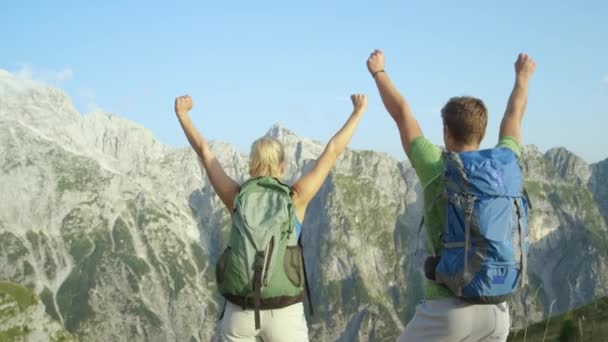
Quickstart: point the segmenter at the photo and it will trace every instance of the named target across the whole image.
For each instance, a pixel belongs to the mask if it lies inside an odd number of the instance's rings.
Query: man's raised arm
[[[370,56],[367,61],[367,65],[368,69],[375,81],[385,107],[398,126],[403,147],[405,152],[408,152],[411,144],[416,137],[422,136],[422,132],[419,125],[410,109],[409,105],[392,83],[385,69],[385,61],[383,52],[380,50],[375,50]]]
[[[504,116],[501,123],[499,139],[509,136],[517,140],[518,143],[521,143],[521,126],[527,103],[528,95],[529,82],[536,66],[535,62],[526,54],[519,54],[515,66],[516,78],[514,87],[510,96]]]

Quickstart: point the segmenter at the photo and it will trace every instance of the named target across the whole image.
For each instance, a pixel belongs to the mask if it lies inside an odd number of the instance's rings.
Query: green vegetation
[[[48,315],[57,321],[60,321],[60,318],[54,303],[53,296],[52,292],[47,288],[45,286],[45,288],[40,295],[40,298],[44,305],[45,305],[45,309]]]
[[[355,236],[364,243],[373,242],[373,246],[378,247],[383,259],[387,265],[392,265],[398,260],[397,251],[404,250],[399,246],[407,244],[407,240],[403,236],[407,233],[405,228],[397,222],[397,206],[391,198],[380,191],[374,182],[365,178],[341,174],[333,174],[336,189],[335,194],[339,200],[340,219],[345,221],[346,234]],[[329,311],[339,310],[345,314],[355,314],[365,307],[368,313],[362,324],[375,326],[373,338],[377,340],[393,340],[399,333],[398,328],[391,317],[392,308],[402,311],[405,307],[405,294],[403,289],[390,289],[391,295],[373,292],[366,284],[360,273],[355,271],[354,275],[349,278],[325,282],[321,290],[320,297],[328,301],[332,310],[326,310],[326,316],[320,319],[331,322],[332,318]],[[368,263],[343,239],[335,239],[332,244],[321,247],[321,259],[331,258],[335,250],[342,254],[347,253],[346,258],[355,260],[355,265]],[[405,312],[397,310],[396,315],[400,318]],[[387,274],[392,277],[392,271]],[[415,289],[415,283],[410,288]],[[418,282],[419,278],[413,281]]]
[[[49,279],[53,279],[56,277],[57,267],[58,267],[55,258],[53,257],[52,244],[50,240],[47,235],[41,232],[40,233],[30,230],[28,230],[26,234],[26,239],[31,245],[31,253],[38,259],[44,260],[44,270],[46,275]]]
[[[565,185],[561,184],[557,185],[533,181],[531,182],[526,182],[526,187],[533,203],[542,198],[546,198],[557,210],[572,210],[582,227],[588,231],[590,243],[599,251],[604,252],[608,251],[608,237],[603,229],[604,221],[593,195],[587,188],[577,185]],[[534,216],[534,210],[530,213]]]
[[[167,288],[169,288],[171,298],[175,298],[184,287],[195,278],[197,265],[193,265],[181,252],[187,250],[189,247],[164,227],[171,225],[171,218],[165,213],[158,209],[149,206],[143,207],[138,207],[136,201],[130,201],[127,206],[135,218],[135,229],[147,233],[140,235],[146,247],[147,258],[150,264],[161,277]],[[154,247],[153,242],[157,236],[162,236],[164,248],[158,249]],[[173,246],[176,248],[166,248],[165,246]],[[196,263],[202,262],[195,258]],[[190,247],[194,252],[196,247]]]
[[[117,255],[124,265],[126,265],[139,279],[150,271],[150,268],[146,262],[142,259],[133,254],[121,253]]]
[[[130,313],[139,317],[146,322],[151,326],[160,329],[162,326],[162,322],[158,316],[153,312],[147,308],[145,304],[138,298],[135,303],[133,303],[131,308],[129,311]]]
[[[51,338],[51,342],[70,342],[77,341],[77,339],[75,338],[65,330],[60,330],[54,334]]]
[[[361,277],[357,272],[353,278],[331,281],[321,290],[321,298],[325,298],[334,304],[334,308],[340,308],[346,312],[352,313],[358,311],[359,305],[363,303],[370,304],[379,302],[373,300]]]
[[[578,331],[576,321],[571,317],[570,317],[563,320],[558,339],[561,342],[573,342],[578,341],[578,337],[580,337],[580,331]]]
[[[26,237],[32,246],[33,250],[40,250],[39,235],[33,231],[32,230],[28,230],[26,234]]]
[[[57,265],[54,258],[53,258],[48,254],[47,253],[44,264],[44,268],[46,276],[50,279],[54,279],[56,277]]]
[[[6,342],[30,340],[32,336],[28,336],[33,330],[31,323],[36,324],[44,323],[38,321],[30,322],[31,318],[26,315],[23,315],[26,310],[39,303],[37,296],[29,289],[17,284],[8,282],[0,282],[0,307],[5,306],[0,311],[0,322],[7,322],[9,318],[19,317],[19,325],[13,326],[5,327],[6,330],[0,331],[0,341]],[[74,337],[61,328],[51,337],[51,341],[58,342],[64,342],[77,341]],[[47,313],[51,314],[54,319],[58,319],[57,313],[53,310],[53,314],[49,313],[49,307],[48,302],[52,302],[52,294],[46,287],[41,296],[41,300],[47,308]]]
[[[135,292],[139,292],[139,282],[144,275],[150,272],[150,268],[145,261],[134,254],[135,250],[132,236],[129,231],[128,227],[122,218],[118,218],[115,223],[112,232],[112,237],[114,244],[114,255],[118,257],[121,262],[132,272],[127,275],[127,280],[130,286]]]
[[[381,328],[376,329],[376,333],[375,338],[376,341],[393,341],[401,332],[399,328],[391,318],[390,320],[391,314],[385,305],[378,306],[379,310],[376,319],[383,322],[384,326]]]
[[[23,269],[24,277],[28,277],[34,275],[35,271],[33,267],[28,261],[24,260],[23,263]]]
[[[95,245],[94,241],[96,237],[94,232],[103,230],[107,225],[107,221],[101,217],[91,208],[84,206],[75,208],[66,215],[62,221],[61,232],[63,240],[68,244],[70,253],[76,263],[79,263],[94,251]]]
[[[2,241],[2,244],[0,244],[0,254],[5,254],[8,258],[9,261],[13,262],[24,256],[28,255],[28,250],[25,246],[23,242],[19,237],[12,233],[8,232],[4,232],[0,234],[0,241]]]
[[[133,240],[128,227],[120,216],[115,222],[112,232],[112,236],[114,243],[114,247],[116,252],[132,253],[134,251],[134,247]]]
[[[88,158],[68,153],[58,148],[48,151],[49,160],[51,160],[54,173],[59,176],[58,183],[58,191],[61,193],[72,191],[79,192],[93,192],[107,184],[110,178],[102,175],[100,166],[95,160]]]
[[[190,248],[191,246],[191,251],[196,264],[196,266],[199,272],[203,271],[206,266],[207,266],[208,262],[208,258],[205,254],[202,248],[198,242],[192,242]]]
[[[21,327],[16,327],[8,328],[10,329],[4,331],[0,331],[0,341],[5,342],[12,342],[21,341],[30,333],[30,329],[26,326],[19,326]]]
[[[8,282],[0,282],[0,295],[7,295],[14,300],[17,304],[21,312],[25,311],[29,307],[38,303],[38,299],[34,293],[30,290],[24,287],[14,283]]]
[[[136,220],[136,226],[138,229],[142,229],[154,223],[159,223],[160,221],[164,221],[168,223],[172,220],[164,213],[157,209],[150,206],[142,206],[145,204],[140,203],[136,200],[128,202],[127,206],[129,211],[135,216]]]
[[[127,212],[123,213],[113,224],[108,225],[106,220],[100,216],[97,210],[83,206],[74,209],[64,218],[61,233],[68,246],[76,264],[72,271],[57,292],[57,305],[68,331],[75,332],[86,322],[94,320],[95,313],[90,303],[90,295],[92,290],[108,277],[117,277],[107,272],[115,272],[117,267],[122,266],[127,272],[117,273],[123,276],[134,293],[141,291],[143,277],[155,271],[163,283],[163,287],[168,288],[170,297],[175,297],[197,274],[197,266],[203,266],[205,261],[202,251],[190,246],[195,255],[198,265],[193,264],[183,253],[189,247],[166,229],[171,220],[161,209],[148,207],[142,199],[138,198],[127,203]],[[149,326],[159,328],[162,324],[161,319],[143,303],[136,294],[125,297],[129,302],[123,310],[137,316]],[[146,260],[136,255],[133,231],[141,232],[140,236],[145,246]]]
[[[584,227],[590,235],[589,238],[590,243],[598,250],[604,253],[608,250],[608,238],[604,230],[602,230],[603,223],[603,219],[591,192],[586,188],[575,186],[554,186],[552,192],[558,196],[550,196],[553,205],[558,208],[564,206],[577,210],[578,217]]]
[[[519,330],[512,333],[507,341],[512,342],[517,342],[524,341],[524,335],[527,341],[542,341],[546,331],[546,341],[570,341],[601,342],[606,341],[606,336],[608,336],[608,298],[602,298],[590,304],[563,314],[551,317],[548,321],[539,322],[531,325],[526,329]],[[582,339],[581,336],[581,327],[582,329]]]
[[[77,263],[84,259],[91,252],[94,247],[94,243],[88,238],[84,237],[85,238],[75,238],[71,240],[69,253]]]
[[[68,331],[75,332],[81,323],[89,319],[93,313],[92,309],[89,304],[89,291],[96,286],[97,270],[105,253],[110,249],[109,236],[100,231],[90,235],[94,238],[94,248],[92,253],[78,263],[64,282],[59,289],[57,295],[57,302],[61,313],[64,318],[65,325]]]
[[[339,174],[335,174],[334,179],[337,187],[336,191],[343,200],[341,209],[350,229],[348,234],[357,234],[362,240],[380,241],[382,247],[381,251],[386,260],[395,260],[396,258],[392,232],[394,227],[391,219],[395,218],[397,209],[394,204],[389,202],[387,198],[376,188],[372,181],[362,178]],[[383,206],[379,203],[390,203]],[[359,209],[365,207],[365,212]]]

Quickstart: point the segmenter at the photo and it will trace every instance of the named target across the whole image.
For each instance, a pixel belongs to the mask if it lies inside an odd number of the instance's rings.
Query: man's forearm
[[[504,116],[501,123],[500,132],[500,139],[509,136],[521,143],[521,125],[526,108],[528,99],[528,95],[529,83],[536,66],[535,62],[525,53],[520,53],[515,63],[515,69],[516,81],[510,96]]]
[[[405,115],[412,115],[409,105],[405,99],[395,87],[386,72],[381,72],[375,75],[375,81],[385,107],[395,121],[403,121]]]
[[[384,71],[376,75],[375,80],[383,102],[387,110],[395,122],[399,130],[401,141],[405,152],[408,153],[410,146],[414,139],[422,135],[422,131],[407,102],[394,86],[388,76]]]
[[[519,122],[522,120],[527,104],[528,97],[529,81],[517,79],[516,81],[509,99],[506,112],[505,113],[505,117],[509,117],[515,119]]]
[[[367,61],[368,70],[375,81],[384,105],[398,127],[404,151],[408,153],[410,146],[414,139],[422,135],[422,133],[419,125],[410,109],[409,105],[393,84],[385,70],[385,61],[383,52],[377,48],[370,56]]]

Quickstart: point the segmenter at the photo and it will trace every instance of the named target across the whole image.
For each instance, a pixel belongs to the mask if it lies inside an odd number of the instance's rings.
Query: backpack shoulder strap
[[[298,240],[298,244],[300,248],[302,251],[301,255],[302,257],[302,263],[304,278],[304,282],[307,300],[309,308],[309,312],[311,316],[314,315],[314,309],[313,309],[311,293],[306,269],[306,265],[303,251],[303,247],[301,235],[300,234],[300,238]]]

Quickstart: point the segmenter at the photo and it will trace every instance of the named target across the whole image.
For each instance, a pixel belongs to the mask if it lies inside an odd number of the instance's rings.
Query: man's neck
[[[450,151],[459,153],[460,152],[476,151],[479,150],[479,145],[457,145],[455,146],[451,146],[449,149]]]

